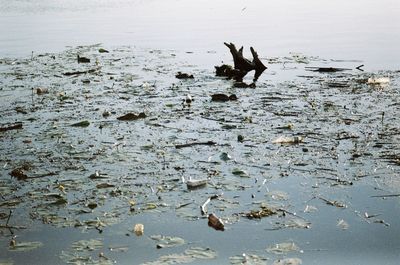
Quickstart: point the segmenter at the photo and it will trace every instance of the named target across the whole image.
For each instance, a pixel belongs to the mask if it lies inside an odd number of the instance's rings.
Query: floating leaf
[[[278,254],[283,254],[294,251],[300,251],[300,248],[293,242],[283,242],[285,243],[281,243],[273,245],[268,247],[267,250],[269,253]]]
[[[213,259],[217,257],[217,252],[209,248],[196,247],[192,247],[192,248],[187,249],[184,253],[189,256],[195,259]]]
[[[12,251],[21,252],[33,250],[35,249],[43,246],[43,244],[42,242],[34,241],[32,242],[17,242],[14,244],[10,245],[9,250]]]
[[[154,236],[150,236],[150,238],[160,243],[157,244],[157,248],[166,248],[173,247],[177,246],[182,245],[185,243],[184,239],[183,239],[179,237],[164,236],[160,235],[152,235]]]
[[[267,265],[267,258],[264,258],[264,257],[252,254],[249,255],[244,254],[235,256],[229,258],[231,264],[237,264],[244,265],[242,264],[251,265]]]
[[[244,170],[238,168],[234,168],[232,171],[232,175],[233,174],[237,176],[244,177],[249,177],[249,174]]]
[[[139,119],[146,118],[146,117],[145,113],[142,112],[138,114],[133,113],[129,113],[119,117],[117,117],[118,120],[125,121],[131,121]]]
[[[71,126],[74,127],[86,127],[90,125],[90,122],[86,120],[83,121],[79,122],[69,125]]]
[[[103,247],[103,244],[101,240],[95,239],[91,239],[89,240],[82,240],[72,243],[72,244],[71,248],[79,252],[86,251],[92,251],[97,250]]]
[[[271,191],[266,194],[271,197],[274,200],[281,201],[285,201],[289,199],[289,195],[285,192],[284,191],[274,190],[275,191]]]
[[[13,265],[14,263],[14,262],[10,260],[8,261],[4,261],[0,260],[0,265]]]
[[[304,210],[305,213],[310,213],[318,211],[318,208],[314,206],[308,205],[307,204]]]
[[[273,264],[271,265],[298,265],[302,264],[302,260],[298,258],[285,258],[287,259],[284,259],[280,260],[282,259],[275,260]]]

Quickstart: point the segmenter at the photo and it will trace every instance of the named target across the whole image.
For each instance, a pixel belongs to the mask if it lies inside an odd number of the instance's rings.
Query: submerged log
[[[251,61],[243,56],[243,46],[238,51],[236,47],[233,43],[227,43],[223,43],[229,48],[233,58],[234,64],[234,68],[228,65],[216,66],[216,76],[225,76],[236,80],[237,81],[241,82],[246,74],[251,71],[255,69],[254,79],[253,77],[253,82],[257,81],[259,77],[267,68],[261,61],[258,56],[257,52],[250,46],[250,50],[254,59]]]

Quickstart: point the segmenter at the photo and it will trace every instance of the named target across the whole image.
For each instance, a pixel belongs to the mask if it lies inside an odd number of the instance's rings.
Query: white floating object
[[[387,77],[382,77],[378,78],[368,78],[367,84],[368,82],[368,84],[377,85],[386,84],[390,83],[390,79]]]
[[[135,225],[134,228],[134,233],[138,236],[142,236],[144,233],[144,225],[139,223]]]
[[[186,182],[188,189],[193,189],[201,187],[206,185],[207,183],[207,179],[203,179],[195,180],[189,179],[191,180],[187,180]]]
[[[295,144],[303,142],[304,138],[305,137],[299,136],[289,137],[283,136],[281,136],[279,137],[273,141],[271,142],[274,143],[278,144],[280,143]]]

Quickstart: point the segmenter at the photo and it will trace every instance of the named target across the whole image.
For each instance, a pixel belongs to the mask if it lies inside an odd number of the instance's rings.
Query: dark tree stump
[[[216,66],[216,72],[217,76],[226,76],[235,80],[241,82],[246,74],[251,71],[255,69],[254,79],[253,77],[253,82],[257,81],[259,77],[267,68],[261,61],[258,56],[257,52],[251,46],[250,48],[253,58],[252,62],[243,56],[243,46],[238,51],[236,47],[233,43],[223,43],[229,48],[233,58],[234,64],[234,69],[228,65]]]

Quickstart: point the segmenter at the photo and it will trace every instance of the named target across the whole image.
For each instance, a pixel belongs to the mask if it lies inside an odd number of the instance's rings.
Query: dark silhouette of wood
[[[244,76],[250,71],[255,70],[254,79],[253,77],[253,82],[257,81],[259,77],[267,68],[261,61],[258,56],[257,52],[255,51],[253,47],[249,47],[253,57],[253,60],[251,61],[243,56],[243,45],[238,51],[236,47],[233,43],[229,43],[223,42],[229,48],[233,58],[234,64],[234,69],[228,65],[216,66],[217,76],[226,76],[235,80],[241,82]]]

